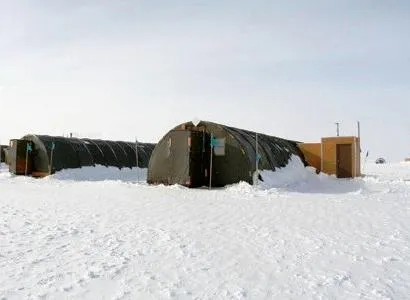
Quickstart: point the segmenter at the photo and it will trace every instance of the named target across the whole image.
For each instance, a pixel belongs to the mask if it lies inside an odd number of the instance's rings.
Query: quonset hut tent
[[[222,186],[243,181],[252,183],[257,170],[274,170],[286,166],[292,155],[299,156],[304,163],[303,155],[297,146],[297,142],[214,123],[202,121],[195,125],[191,122],[184,123],[169,131],[158,143],[153,151],[149,164],[147,182],[153,184],[179,184],[191,187],[207,186],[211,180],[211,186]],[[210,179],[210,170],[212,170],[212,176]],[[211,143],[213,148],[211,157]],[[256,144],[259,145],[256,151]]]
[[[70,138],[42,135],[25,135],[22,140],[29,142],[30,146],[29,156],[32,175],[41,177],[50,174],[63,169],[78,168],[85,166],[93,166],[97,165],[110,166],[121,168],[131,168],[136,166],[137,157],[138,155],[138,167],[143,168],[147,168],[150,157],[155,144],[147,143],[138,143],[138,150],[136,154],[136,144],[131,142],[112,141],[82,138]]]

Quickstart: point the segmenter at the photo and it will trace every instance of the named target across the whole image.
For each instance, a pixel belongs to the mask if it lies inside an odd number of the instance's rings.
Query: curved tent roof
[[[83,166],[93,166],[97,165],[112,166],[120,168],[129,167],[127,168],[136,167],[136,158],[135,143],[127,142],[92,139],[69,138],[44,135],[27,135],[22,138],[32,142],[33,146],[32,156],[33,158],[33,172],[48,173],[51,160],[52,162],[52,173],[63,169],[74,168],[79,168]],[[145,143],[138,143],[138,166],[142,168],[147,168],[150,156],[154,148],[155,144]]]
[[[273,170],[286,166],[292,155],[299,156],[304,162],[304,156],[297,146],[298,142],[215,123],[203,121],[196,126],[191,122],[184,123],[169,131],[157,144],[152,154],[148,169],[148,183],[181,184],[188,186],[199,186],[209,181],[210,159],[210,141],[212,136],[216,147],[212,159],[212,186],[222,186],[242,181],[252,183],[252,178],[256,169],[258,155],[258,170]],[[199,177],[204,177],[196,183],[192,183],[194,177]],[[202,143],[193,141],[197,138],[202,139]],[[258,148],[256,152],[256,136],[258,140]],[[202,153],[199,159],[198,151]]]

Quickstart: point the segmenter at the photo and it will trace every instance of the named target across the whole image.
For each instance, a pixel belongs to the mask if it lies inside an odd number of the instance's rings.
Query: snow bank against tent
[[[273,188],[282,188],[295,186],[303,182],[312,181],[316,181],[317,175],[314,168],[310,167],[305,167],[303,163],[300,158],[296,156],[292,156],[287,165],[282,168],[278,168],[274,171],[266,170],[261,171],[262,180],[263,180],[260,184],[261,187],[266,189]]]
[[[73,169],[67,169],[59,171],[47,177],[42,180],[75,181],[120,181],[133,183],[142,182],[146,182],[147,173],[147,169],[135,168],[124,168],[120,169],[116,167],[107,167],[99,165],[93,167],[92,166]],[[19,180],[25,181],[20,176],[16,176],[9,173],[7,166],[3,164],[0,170],[0,178],[11,178],[15,177]]]
[[[120,169],[116,167],[107,167],[98,165],[94,167],[84,167],[76,169],[68,169],[60,171],[48,177],[48,178],[52,179],[63,180],[86,181],[95,181],[112,180],[116,180],[128,182],[145,182],[147,174],[147,169],[135,168],[124,168]]]
[[[334,176],[330,176],[324,173],[316,174],[315,168],[311,167],[305,167],[299,156],[292,156],[292,157],[287,166],[282,168],[279,168],[274,171],[265,170],[261,171],[261,176],[263,181],[259,182],[258,188],[265,190],[275,189],[305,193],[344,193],[356,191],[362,188],[363,182],[361,179],[338,179]]]
[[[0,179],[9,178],[12,176],[9,172],[8,166],[6,164],[2,163],[0,165]]]

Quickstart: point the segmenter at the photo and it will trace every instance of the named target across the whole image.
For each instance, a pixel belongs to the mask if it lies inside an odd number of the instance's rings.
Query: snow
[[[83,167],[79,169],[69,169],[56,173],[49,177],[49,178],[61,180],[82,181],[100,181],[109,180],[138,183],[146,181],[147,173],[147,169],[133,168],[125,168],[119,169],[115,167],[107,167],[98,165],[95,167]]]
[[[11,176],[4,167],[0,172],[0,299],[407,299],[410,291],[410,163],[378,165],[368,163],[363,167],[367,177],[343,180],[322,174],[316,175],[312,169],[303,167],[296,158],[289,166],[274,173],[262,171],[263,182],[254,187],[242,182],[222,189],[189,189],[179,186],[149,186],[143,180],[147,174],[142,170],[119,170],[102,167],[63,171],[44,179]]]

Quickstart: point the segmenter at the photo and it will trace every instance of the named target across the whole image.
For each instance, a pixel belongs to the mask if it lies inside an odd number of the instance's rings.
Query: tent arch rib
[[[98,139],[80,138],[68,138],[59,136],[37,135],[27,135],[22,138],[32,142],[33,146],[33,151],[32,155],[33,163],[33,172],[39,176],[45,176],[49,174],[51,168],[51,174],[64,169],[79,168],[86,166],[91,166],[102,165],[108,167],[115,167],[120,168],[127,167],[131,168],[136,166],[134,144],[130,142],[112,141]],[[139,164],[139,168],[147,168],[149,159],[155,144],[147,143],[139,143],[144,150],[143,158]],[[52,165],[50,165],[51,159],[51,153],[53,154]]]

